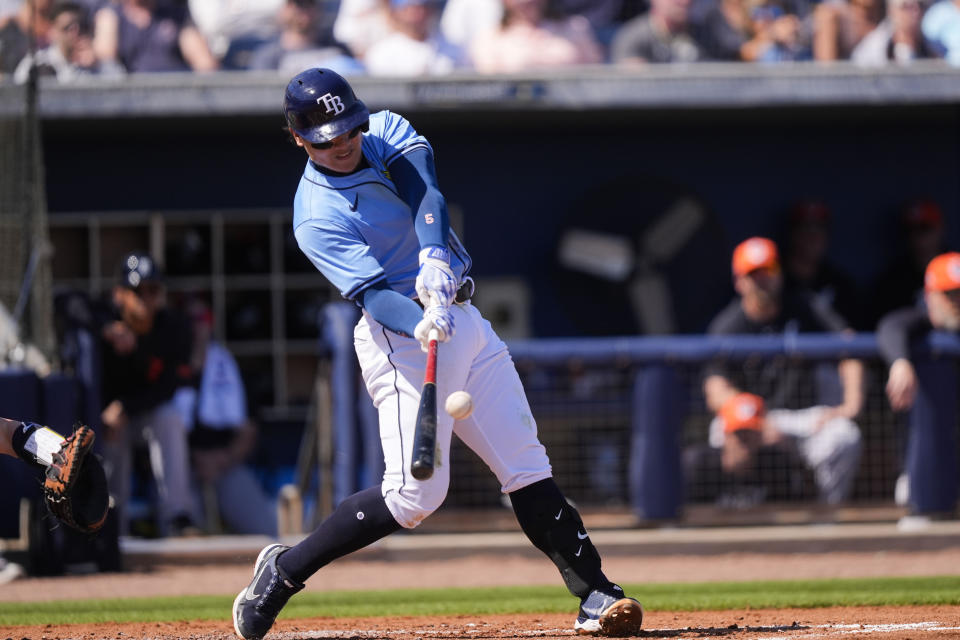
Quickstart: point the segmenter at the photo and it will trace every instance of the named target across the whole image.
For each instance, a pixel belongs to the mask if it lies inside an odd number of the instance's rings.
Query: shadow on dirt
[[[682,629],[664,629],[644,630],[640,631],[640,637],[657,638],[713,637],[719,637],[728,636],[740,633],[776,633],[809,629],[810,627],[795,622],[790,625],[760,626],[742,626],[735,624],[725,627],[689,627]]]

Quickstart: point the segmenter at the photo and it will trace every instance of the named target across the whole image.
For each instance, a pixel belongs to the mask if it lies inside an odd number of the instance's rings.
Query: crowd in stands
[[[0,76],[24,82],[31,68],[65,82],[86,74],[113,76],[138,72],[244,70],[281,70],[288,74],[321,65],[345,74],[404,77],[444,75],[459,70],[493,74],[606,63],[625,65],[711,61],[785,62],[850,60],[864,66],[906,64],[915,59],[941,58],[960,65],[960,0],[495,0],[0,0]]]

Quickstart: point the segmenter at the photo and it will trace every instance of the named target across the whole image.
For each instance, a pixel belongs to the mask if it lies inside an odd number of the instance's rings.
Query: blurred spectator
[[[923,17],[922,30],[925,37],[936,46],[941,54],[952,65],[960,65],[960,0],[941,0],[931,6]]]
[[[842,360],[837,367],[842,395],[841,405],[802,406],[816,395],[813,373],[777,358],[749,366],[735,367],[720,361],[708,365],[704,383],[705,403],[717,416],[710,426],[710,446],[721,451],[722,469],[728,473],[741,473],[761,462],[753,457],[761,444],[793,449],[812,472],[821,502],[836,504],[848,499],[857,470],[861,448],[861,434],[853,420],[861,411],[864,399],[862,363],[855,360]],[[732,266],[735,290],[740,295],[715,317],[708,329],[710,335],[799,333],[808,332],[840,332],[847,327],[832,310],[816,305],[804,294],[785,291],[776,245],[770,239],[755,237],[742,242],[734,251]],[[746,436],[750,442],[743,442],[742,433],[731,439],[728,434],[741,429],[731,427],[730,411],[740,414],[738,398],[745,394],[759,398],[771,409],[763,420],[752,426],[756,433]],[[754,399],[755,414],[762,413]]]
[[[920,524],[941,510],[952,517],[957,495],[955,416],[951,406],[935,396],[945,394],[953,396],[956,390],[936,382],[938,370],[928,371],[923,379],[918,375],[915,363],[914,343],[935,330],[960,332],[960,253],[948,252],[937,256],[930,261],[925,271],[924,303],[891,311],[879,321],[876,334],[879,352],[889,368],[885,392],[893,410],[899,412],[913,410],[922,385],[931,385],[924,397],[923,406],[911,412],[910,431],[904,470],[897,481],[895,496],[898,504],[910,504],[911,514],[900,522],[905,525]]]
[[[214,71],[218,65],[203,36],[193,23],[186,5],[182,5],[151,0],[118,0],[117,4],[109,4],[96,11],[93,46],[102,68],[108,68],[113,71],[140,72]]]
[[[703,49],[707,57],[714,60],[729,61],[747,60],[750,54],[749,43],[755,38],[749,3],[749,0],[721,0],[711,4],[701,22],[700,38]]]
[[[476,70],[482,73],[507,73],[533,69],[555,68],[583,64],[595,64],[603,61],[603,50],[595,38],[587,20],[581,16],[564,17],[549,10],[548,0],[503,0],[504,12],[499,26],[495,29],[477,35],[471,46],[470,55]]]
[[[580,15],[587,19],[591,26],[595,37],[604,49],[608,47],[616,31],[621,26],[621,14],[624,7],[624,0],[558,0],[560,10],[567,16]]]
[[[103,326],[102,390],[104,407],[100,418],[106,428],[103,452],[109,487],[118,512],[121,534],[127,534],[129,515],[126,511],[131,491],[133,449],[142,440],[146,441],[158,499],[157,526],[160,535],[178,535],[190,532],[195,511],[190,488],[189,458],[185,425],[172,399],[176,390],[190,381],[191,328],[186,317],[167,305],[165,288],[158,268],[149,256],[136,252],[123,256],[118,281],[111,294],[117,315]]]
[[[236,361],[225,347],[211,339],[212,318],[208,305],[198,300],[188,306],[193,325],[193,342],[191,365],[196,375],[195,384],[178,390],[174,399],[188,429],[195,497],[202,510],[204,527],[209,533],[227,532],[236,534],[277,536],[276,507],[246,463],[256,444],[258,430],[248,414],[245,388]]]
[[[393,32],[372,45],[365,54],[364,66],[371,75],[386,76],[413,76],[446,74],[465,64],[465,58],[463,50],[446,41],[439,29],[440,3],[436,0],[390,0],[390,13]]]
[[[483,32],[496,29],[502,18],[504,9],[502,0],[446,0],[441,16],[441,31],[449,42],[468,51],[475,36]]]
[[[632,19],[621,26],[612,40],[610,56],[614,63],[640,64],[646,63],[695,62],[706,58],[706,53],[701,44],[692,32],[690,13],[692,0],[651,0],[649,12]]]
[[[744,60],[762,62],[776,62],[810,60],[812,56],[811,35],[805,32],[802,21],[795,8],[772,2],[766,2],[753,8],[751,14],[753,25],[754,38],[742,51]]]
[[[915,59],[939,57],[939,53],[933,44],[927,41],[921,30],[921,24],[924,8],[922,0],[887,0],[887,17],[873,30],[864,37],[851,53],[851,60],[858,64],[868,66],[883,66],[891,63],[906,64]]]
[[[769,3],[755,4],[747,0],[721,0],[708,10],[697,29],[697,37],[707,58],[715,60],[735,60],[769,62],[810,59],[810,38],[803,26],[802,18],[793,10],[786,10],[778,4]]]
[[[813,58],[819,61],[844,60],[849,59],[853,50],[863,38],[880,24],[884,17],[884,0],[826,0],[817,5],[813,13]]]
[[[13,73],[21,61],[32,49],[37,50],[44,48],[49,45],[49,33],[53,0],[23,0],[16,12],[4,18],[0,18],[0,78]]]
[[[58,2],[53,8],[51,15],[50,44],[46,47],[24,57],[14,73],[14,81],[20,83],[26,82],[32,69],[40,76],[53,76],[60,82],[69,82],[79,77],[95,73],[97,69],[97,61],[93,51],[85,7],[76,2]]]
[[[280,30],[276,17],[284,4],[284,0],[189,0],[188,5],[191,17],[223,69],[243,69],[249,67],[249,56],[251,51],[277,36]]]
[[[308,68],[320,66],[331,69],[343,75],[362,72],[363,68],[349,53],[346,47],[334,40],[331,25],[325,27],[321,15],[322,9],[316,0],[287,0],[278,12],[278,21],[282,29],[277,36],[253,52],[250,59],[249,68],[253,70],[278,69],[293,75]]]
[[[0,20],[14,14],[20,7],[22,0],[0,0]]]
[[[894,260],[882,273],[877,282],[876,291],[872,297],[875,306],[871,320],[875,323],[881,316],[895,309],[920,304],[923,295],[925,270],[931,259],[946,251],[943,214],[939,205],[931,200],[919,199],[909,203],[901,212],[899,237],[904,239],[903,247]]]
[[[334,35],[337,40],[347,45],[354,57],[363,61],[367,52],[372,45],[390,35],[393,30],[391,22],[389,0],[341,0],[334,25]]]
[[[824,203],[816,200],[802,200],[794,205],[788,214],[786,236],[784,242],[783,265],[786,290],[798,290],[812,297],[817,303],[835,309],[852,328],[859,330],[870,330],[874,327],[864,310],[854,281],[827,259],[827,252],[830,238],[831,212]]]

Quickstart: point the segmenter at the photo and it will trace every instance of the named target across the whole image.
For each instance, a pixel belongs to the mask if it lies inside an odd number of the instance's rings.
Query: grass
[[[689,611],[694,610],[729,610],[749,608],[808,608],[832,606],[960,605],[960,576],[857,579],[624,585],[627,593],[639,599],[647,610]],[[574,612],[576,603],[563,587],[501,587],[469,589],[416,589],[384,591],[309,592],[296,596],[282,612],[281,618],[407,616],[439,614],[480,614],[542,612]],[[32,603],[0,603],[0,626],[111,622],[154,622],[196,620],[229,620],[233,595],[59,601]]]

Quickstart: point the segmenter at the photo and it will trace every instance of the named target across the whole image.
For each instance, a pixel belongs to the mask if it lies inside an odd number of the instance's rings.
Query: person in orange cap
[[[876,328],[877,349],[889,368],[886,393],[893,411],[904,412],[913,409],[917,403],[918,393],[925,382],[917,373],[915,343],[934,330],[960,332],[960,252],[946,252],[934,257],[925,268],[923,300],[917,304],[892,311],[883,316]],[[942,381],[927,378],[934,388],[927,395],[923,410],[917,415],[912,411],[904,469],[896,482],[895,497],[898,504],[910,506],[910,514],[901,522],[906,526],[943,513],[952,514],[956,506],[957,486],[955,425],[950,408],[938,406],[938,397],[944,393]],[[949,388],[946,395],[954,394],[956,390]],[[939,377],[935,370],[930,376]]]
[[[911,360],[910,341],[937,329],[956,332],[960,329],[960,252],[949,252],[938,255],[930,261],[925,270],[923,304],[896,310],[884,316],[877,326],[878,349],[889,366],[886,392],[892,408],[896,411],[903,411],[912,407],[917,389],[917,375]]]
[[[829,504],[841,503],[849,497],[858,467],[861,448],[861,433],[854,420],[863,406],[863,366],[858,360],[844,360],[839,363],[835,398],[818,398],[811,407],[809,398],[815,395],[817,366],[791,363],[787,368],[781,358],[752,358],[746,362],[715,361],[707,367],[703,386],[707,405],[717,416],[710,425],[709,445],[723,452],[724,472],[736,471],[735,454],[729,452],[728,403],[747,392],[763,399],[766,408],[761,443],[795,449],[805,467],[812,472],[820,500]],[[708,328],[710,335],[775,334],[806,332],[835,333],[849,330],[844,320],[831,309],[815,303],[807,292],[785,290],[776,243],[767,238],[754,236],[740,243],[733,252],[732,271],[737,297],[713,319]]]

